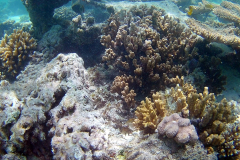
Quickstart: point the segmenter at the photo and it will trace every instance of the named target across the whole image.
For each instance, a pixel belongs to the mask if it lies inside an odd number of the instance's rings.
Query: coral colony
[[[100,160],[169,159],[173,160],[192,159],[210,160],[225,159],[240,159],[240,88],[239,72],[240,48],[240,6],[239,1],[224,1],[219,4],[204,0],[190,1],[183,0],[161,1],[156,5],[152,2],[119,2],[83,1],[53,0],[39,2],[35,0],[21,0],[28,11],[31,23],[26,24],[7,21],[0,23],[0,32],[5,34],[2,38],[0,46],[0,159],[14,159],[25,160],[29,159],[84,160]],[[125,3],[130,5],[124,9],[118,7]],[[237,92],[237,98],[231,97],[233,90]],[[227,82],[233,83],[235,86],[231,88]],[[172,6],[178,14],[174,15]]]

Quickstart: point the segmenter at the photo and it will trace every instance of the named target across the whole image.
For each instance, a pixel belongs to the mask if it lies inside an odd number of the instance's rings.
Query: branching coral
[[[234,48],[240,48],[240,38],[237,34],[239,29],[231,25],[225,25],[217,27],[213,27],[203,23],[195,20],[191,18],[189,18],[186,22],[191,29],[197,34],[201,36],[207,40],[212,42],[216,42],[223,43],[227,45],[231,45]]]
[[[174,19],[166,15],[164,17],[162,11],[157,11],[154,7],[148,8],[142,6],[143,10],[141,11],[136,7],[134,7],[127,12],[121,11],[111,16],[103,30],[103,34],[100,41],[107,48],[105,54],[102,59],[108,67],[118,69],[121,74],[131,75],[133,77],[133,81],[132,85],[129,85],[129,90],[133,89],[136,93],[139,92],[146,95],[159,89],[163,89],[168,85],[172,83],[172,78],[177,75],[181,76],[183,65],[191,56],[189,53],[190,48],[193,46],[196,40],[196,35],[192,35],[191,31],[180,24],[178,19]]]
[[[125,101],[129,107],[134,107],[135,103],[135,99],[136,93],[134,93],[134,90],[129,90],[129,83],[133,83],[133,77],[131,76],[121,75],[123,76],[116,76],[114,80],[113,84],[111,88],[111,92],[113,93],[117,93],[122,95],[122,97]]]
[[[164,92],[158,92],[152,96],[154,101],[146,97],[146,102],[142,101],[140,106],[137,107],[135,114],[137,117],[134,122],[136,127],[143,130],[147,132],[155,130],[157,125],[164,117],[169,116],[173,113],[180,113],[182,117],[188,117],[191,119],[199,119],[199,123],[195,126],[198,127],[199,138],[205,146],[209,148],[209,151],[214,149],[220,153],[225,156],[237,156],[239,153],[238,142],[238,138],[239,131],[238,127],[234,122],[237,118],[234,113],[235,104],[231,103],[224,99],[220,102],[216,102],[214,94],[208,92],[208,87],[205,87],[203,93],[197,93],[196,89],[190,84],[184,83],[183,78],[179,79],[177,76],[177,82],[181,85],[178,85],[174,88],[169,89]],[[160,133],[161,135],[165,134],[169,137],[174,137],[177,135],[172,136],[168,136],[168,132],[164,129],[162,129],[166,127],[160,127]],[[164,120],[158,125],[163,126],[167,126],[166,122]],[[168,129],[173,132],[174,125]],[[156,107],[158,102],[160,102],[160,107]],[[179,138],[177,142],[182,142]],[[176,130],[176,124],[175,127]]]
[[[14,32],[10,35],[9,36],[5,34],[4,38],[2,38],[0,46],[0,59],[2,64],[1,75],[1,79],[7,78],[10,77],[15,77],[19,72],[20,71],[23,64],[24,60],[26,60],[31,52],[35,49],[37,44],[35,39],[31,37],[29,33],[22,30],[14,30]]]
[[[223,132],[221,134],[222,137],[224,137],[225,141],[222,146],[219,147],[220,153],[222,156],[226,157],[230,157],[234,156],[239,159],[240,157],[240,140],[239,142],[240,136],[240,124],[236,122],[236,123],[229,124],[225,127],[228,128]]]
[[[213,13],[219,17],[227,20],[233,22],[237,23],[239,26],[240,22],[240,5],[238,5],[238,4],[226,1],[224,1],[220,4],[222,5],[213,9]]]

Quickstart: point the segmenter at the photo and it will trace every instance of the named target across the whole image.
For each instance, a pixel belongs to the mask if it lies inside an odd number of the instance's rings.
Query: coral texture
[[[43,63],[28,65],[22,73],[16,78],[19,80],[11,84],[6,81],[1,81],[0,88],[0,102],[1,110],[0,114],[1,118],[0,134],[1,150],[0,155],[1,159],[13,158],[26,159],[30,158],[41,159],[114,159],[121,157],[131,160],[141,157],[150,156],[154,158],[161,158],[172,157],[177,160],[182,159],[179,157],[188,157],[188,152],[197,157],[211,157],[203,147],[197,142],[187,149],[177,145],[169,139],[159,139],[157,132],[147,137],[134,131],[134,127],[128,122],[129,112],[123,109],[122,100],[109,91],[110,84],[104,85],[99,87],[93,86],[89,79],[89,73],[83,68],[83,60],[75,54],[60,54],[47,64]],[[154,97],[160,97],[157,93]],[[143,137],[146,140],[142,141]]]
[[[237,29],[235,26],[229,25],[225,25],[217,27],[213,27],[198,21],[191,18],[189,18],[186,22],[191,29],[197,34],[201,36],[207,40],[212,42],[216,42],[223,43],[227,45],[230,45],[235,48],[239,48],[240,40],[239,36],[237,36],[238,27]]]
[[[15,78],[17,74],[21,71],[24,61],[28,58],[30,53],[35,49],[37,44],[35,39],[31,37],[29,33],[22,30],[14,30],[14,32],[10,35],[9,36],[5,34],[1,41],[0,48],[0,57],[2,68],[1,66],[1,71],[0,78],[3,79],[12,77]]]
[[[240,5],[238,5],[238,4],[226,1],[224,1],[220,4],[222,5],[213,9],[213,13],[219,17],[227,20],[233,22],[237,23],[239,26],[240,22]]]
[[[184,83],[183,79],[176,78],[180,85],[178,85],[174,88],[169,89],[164,92],[158,92],[157,94],[153,94],[153,103],[150,99],[146,98],[146,102],[142,101],[140,106],[137,107],[135,114],[137,117],[134,121],[135,126],[139,129],[141,129],[147,132],[153,132],[160,121],[161,126],[167,125],[164,120],[164,116],[168,116],[174,113],[180,113],[182,117],[188,117],[194,120],[198,120],[196,127],[198,127],[199,138],[207,148],[217,151],[221,153],[227,157],[235,157],[239,155],[237,147],[235,151],[232,150],[234,144],[238,144],[238,138],[233,138],[227,139],[226,134],[231,135],[237,135],[238,129],[233,130],[226,126],[232,126],[237,117],[234,113],[235,108],[235,104],[229,102],[225,99],[222,99],[221,102],[216,102],[214,94],[208,92],[208,87],[205,87],[203,93],[197,93],[196,89],[190,84]],[[172,123],[168,126],[174,126],[169,128],[169,132],[166,132],[166,130],[161,130],[160,134],[165,134],[169,137],[175,137],[176,135],[176,123]],[[160,110],[156,104],[156,96],[161,101]],[[230,145],[231,140],[232,147],[223,147],[226,145]],[[184,142],[184,140],[178,140],[174,139],[180,142]],[[226,141],[230,142],[227,144],[224,142]]]
[[[175,141],[179,143],[195,142],[198,140],[198,136],[194,126],[192,125],[191,124],[189,119],[180,117],[179,114],[175,113],[169,116],[165,117],[164,118],[157,126],[158,132],[161,135],[165,135],[169,138],[174,138]]]
[[[163,89],[173,81],[170,80],[177,75],[181,76],[183,65],[191,56],[189,53],[190,48],[195,44],[196,39],[196,35],[192,35],[191,31],[180,24],[178,19],[175,19],[163,14],[164,10],[158,10],[153,6],[149,8],[143,5],[141,6],[131,8],[128,12],[120,11],[110,17],[106,25],[103,29],[103,34],[100,41],[106,48],[105,55],[101,58],[109,68],[114,68],[119,71],[121,75],[133,76],[133,83],[129,85],[129,90],[134,90],[134,92],[147,95],[152,92]],[[114,81],[112,85],[116,84]]]

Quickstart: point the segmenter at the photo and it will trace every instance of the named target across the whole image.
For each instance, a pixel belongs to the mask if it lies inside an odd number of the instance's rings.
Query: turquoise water
[[[20,16],[21,18],[22,16],[22,19],[27,16],[28,16],[28,13],[26,9],[22,3],[22,1],[18,0],[1,0],[0,3],[1,8],[0,13],[0,22],[2,22],[8,20],[15,20],[16,22],[20,22],[21,20]],[[22,21],[24,21],[23,19]]]

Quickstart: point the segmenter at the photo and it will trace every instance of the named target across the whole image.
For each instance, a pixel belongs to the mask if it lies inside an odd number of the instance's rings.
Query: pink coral
[[[195,127],[192,125],[191,124],[189,119],[180,117],[177,113],[176,113],[164,118],[159,124],[157,128],[160,135],[165,135],[169,138],[174,138],[175,141],[179,143],[195,142],[198,138],[198,136],[196,132]]]

